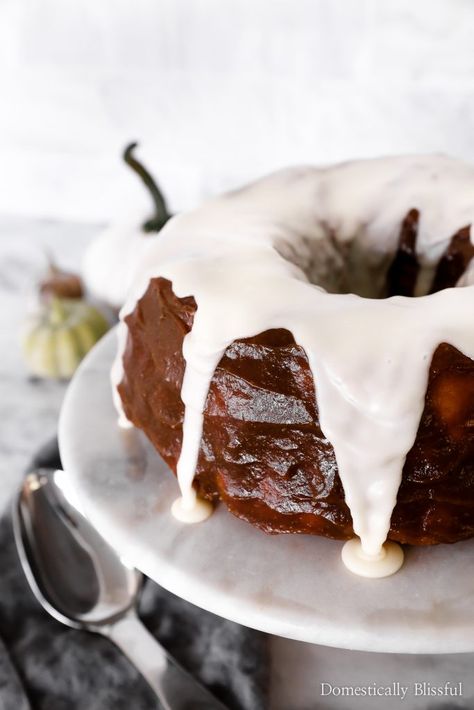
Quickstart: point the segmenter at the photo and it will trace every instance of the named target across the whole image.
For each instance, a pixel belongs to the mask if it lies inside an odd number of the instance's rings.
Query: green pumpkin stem
[[[145,222],[142,226],[143,231],[147,233],[153,232],[157,232],[161,229],[171,216],[168,210],[165,199],[160,190],[156,182],[148,171],[135,157],[133,153],[138,144],[134,142],[126,147],[123,154],[123,158],[125,162],[141,179],[147,188],[152,198],[155,210],[154,216]]]

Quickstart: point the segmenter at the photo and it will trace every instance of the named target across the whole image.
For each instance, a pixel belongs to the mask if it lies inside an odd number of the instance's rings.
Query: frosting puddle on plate
[[[353,538],[345,543],[342,548],[341,555],[343,563],[350,571],[359,576],[370,578],[381,578],[389,576],[397,572],[402,566],[404,559],[404,554],[400,545],[392,541],[386,541],[382,546],[378,554],[374,555],[366,555],[358,538]]]
[[[122,360],[127,338],[126,315],[132,312],[154,276],[169,279],[177,297],[194,296],[197,306],[192,329],[184,338],[183,353],[186,365],[181,394],[185,407],[182,448],[177,470],[182,499],[175,510],[191,510],[196,500],[193,481],[201,441],[203,414],[212,375],[229,344],[273,328],[287,328],[306,352],[314,377],[321,430],[333,446],[339,472],[363,558],[402,562],[392,546],[384,547],[407,453],[413,445],[423,409],[431,359],[439,343],[447,342],[469,357],[474,358],[474,329],[472,323],[474,268],[467,269],[457,286],[427,296],[434,272],[453,235],[474,221],[474,168],[442,156],[409,156],[356,162],[322,169],[304,167],[280,171],[243,189],[209,201],[195,211],[173,218],[147,248],[120,316],[118,353],[112,370],[114,396],[122,425],[127,423],[116,388],[123,376]],[[399,296],[380,298],[389,256],[396,252],[401,222],[414,207],[419,213],[417,255],[420,265],[414,298]],[[354,553],[356,542],[345,547],[346,562]]]

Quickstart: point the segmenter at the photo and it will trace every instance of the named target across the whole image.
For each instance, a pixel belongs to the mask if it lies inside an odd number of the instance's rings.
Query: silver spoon
[[[39,469],[26,477],[13,508],[13,525],[16,544],[23,569],[34,595],[49,614],[65,625],[102,634],[114,642],[137,668],[155,692],[164,710],[225,710],[225,706],[183,669],[175,661],[146,629],[137,617],[136,607],[143,580],[142,574],[128,565],[66,497],[68,479],[64,472]]]

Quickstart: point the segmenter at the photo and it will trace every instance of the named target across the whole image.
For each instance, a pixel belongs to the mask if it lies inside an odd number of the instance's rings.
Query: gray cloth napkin
[[[118,649],[106,639],[90,633],[66,628],[47,615],[33,597],[19,564],[13,538],[10,515],[6,514],[0,522],[0,710],[153,710],[158,707],[155,697],[139,674]],[[179,661],[188,670],[233,710],[265,710],[268,680],[268,645],[266,636],[206,612],[176,597],[149,580],[145,585],[139,608],[139,614],[146,626]],[[61,468],[57,443],[53,441],[44,447],[33,460],[32,467]]]

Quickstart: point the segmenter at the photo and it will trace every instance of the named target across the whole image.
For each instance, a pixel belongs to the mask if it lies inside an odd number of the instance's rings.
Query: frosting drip
[[[361,161],[325,169],[299,168],[281,171],[246,188],[211,201],[194,212],[174,218],[149,245],[135,276],[133,288],[121,314],[118,352],[111,376],[115,386],[123,379],[122,358],[128,333],[124,319],[133,309],[154,276],[169,278],[178,297],[194,296],[197,306],[192,329],[185,338],[183,349],[186,366],[181,395],[185,408],[182,449],[178,465],[178,479],[185,505],[191,505],[195,495],[192,486],[200,446],[204,408],[213,373],[226,348],[236,339],[247,338],[272,328],[287,328],[306,352],[314,376],[321,429],[334,448],[343,490],[365,555],[379,556],[388,532],[406,455],[413,445],[423,407],[430,363],[437,345],[448,342],[470,358],[474,357],[474,331],[471,327],[474,273],[469,266],[461,278],[462,287],[427,295],[452,236],[474,220],[474,168],[438,155]],[[397,249],[401,226],[409,211],[416,211],[417,228],[416,255],[420,266],[412,285],[419,298],[397,296],[376,300],[383,292],[389,265]],[[115,390],[116,402],[120,412],[120,400]]]

